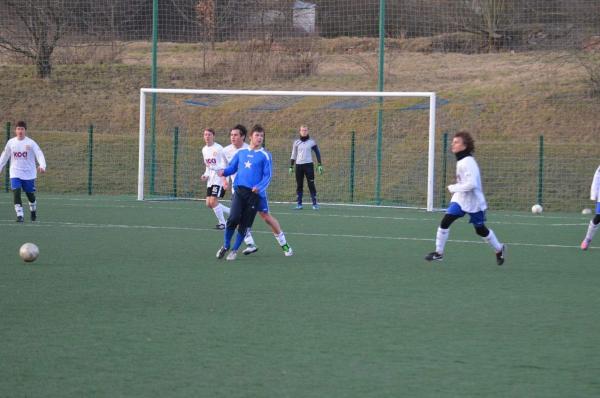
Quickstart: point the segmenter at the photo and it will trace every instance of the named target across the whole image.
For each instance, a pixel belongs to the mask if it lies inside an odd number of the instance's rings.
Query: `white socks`
[[[503,246],[498,240],[494,233],[490,228],[488,236],[483,238],[484,242],[485,241],[493,247],[496,252],[500,252],[502,250],[502,246]]]
[[[436,235],[436,252],[439,254],[443,254],[446,242],[447,242],[449,234],[449,229],[443,229],[440,227],[438,227]]]
[[[22,205],[18,204],[15,204],[14,206],[16,213],[17,217],[23,217],[24,215],[24,213]]]
[[[274,235],[280,246],[283,246],[287,244],[287,242],[284,234],[283,231],[278,234],[274,234]]]
[[[36,211],[37,206],[37,202],[29,202],[29,205],[30,211]]]
[[[226,223],[223,212],[223,207],[225,206],[219,205],[215,207],[214,206],[213,210],[218,220],[219,224],[224,224]]]
[[[230,214],[230,208],[225,206],[221,204],[219,204],[218,207],[220,207],[224,213]]]
[[[594,225],[593,220],[590,220],[585,238],[588,242],[591,242],[595,234],[600,227],[600,224],[595,224]]]
[[[250,229],[248,229],[244,239],[245,244],[249,246],[255,246],[255,242],[251,234],[251,233]]]

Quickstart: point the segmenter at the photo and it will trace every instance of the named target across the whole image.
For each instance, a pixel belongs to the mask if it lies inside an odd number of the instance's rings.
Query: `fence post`
[[[350,161],[350,179],[349,184],[350,198],[350,202],[354,202],[354,196],[355,174],[355,131],[351,131],[351,138]]]
[[[90,124],[88,130],[88,195],[92,195],[93,177],[93,132],[94,128],[93,124]]]
[[[544,156],[544,136],[540,134],[539,139],[539,154],[538,177],[538,182],[537,203],[542,205],[543,199],[543,178]]]
[[[5,183],[4,181],[5,188],[5,192],[9,192],[9,164],[6,165],[5,174]],[[11,124],[10,122],[6,122],[6,141],[7,143],[10,138],[11,128]]]
[[[179,129],[177,126],[174,128],[173,147],[173,196],[177,198],[177,167],[178,149],[178,145]]]
[[[448,133],[443,133],[442,152],[442,182],[440,192],[440,203],[442,208],[446,208],[446,197],[447,175],[447,159],[448,157],[447,153],[448,149]]]

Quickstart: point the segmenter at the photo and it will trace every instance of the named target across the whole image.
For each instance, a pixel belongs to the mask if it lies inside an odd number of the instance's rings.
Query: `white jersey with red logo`
[[[225,168],[227,163],[223,151],[223,147],[219,144],[215,142],[210,146],[205,145],[202,149],[203,158],[206,169],[203,175],[207,177],[207,187],[214,185],[223,186],[223,178],[218,176],[217,170]]]
[[[19,178],[23,180],[31,180],[37,178],[36,162],[36,158],[41,168],[46,169],[46,162],[43,154],[37,143],[28,137],[24,137],[21,141],[16,136],[8,141],[3,152],[0,156],[0,173],[10,159],[10,178]]]

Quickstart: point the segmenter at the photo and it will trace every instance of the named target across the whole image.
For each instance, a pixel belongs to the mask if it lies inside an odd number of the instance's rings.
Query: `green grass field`
[[[509,247],[506,265],[497,267],[493,251],[476,236],[464,219],[454,224],[443,262],[427,263],[422,257],[433,248],[433,237],[442,214],[400,209],[323,206],[320,211],[291,211],[290,205],[272,204],[296,255],[286,258],[263,222],[257,218],[254,230],[260,251],[232,262],[214,258],[222,242],[222,232],[213,229],[214,215],[200,202],[136,202],[133,197],[39,196],[39,223],[15,224],[11,195],[0,193],[0,397],[571,397],[600,396],[600,350],[598,328],[600,324],[600,249],[581,252],[578,248],[590,216],[552,213],[536,216],[527,213],[489,212],[488,224]],[[36,263],[24,264],[17,255],[20,244],[34,241],[42,252]]]

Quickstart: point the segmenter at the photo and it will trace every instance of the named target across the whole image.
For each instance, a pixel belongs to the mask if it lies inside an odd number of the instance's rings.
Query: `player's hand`
[[[46,169],[40,166],[39,165],[38,170],[40,173],[45,173]]]
[[[221,177],[223,177],[224,173],[224,170],[222,169],[218,170],[217,171],[217,175]]]
[[[323,173],[323,168],[321,164],[320,163],[317,167],[317,171],[319,174],[320,175],[324,174]]]
[[[223,184],[223,189],[226,190],[228,189],[229,185],[230,184],[226,181],[224,181]]]
[[[291,176],[293,173],[294,172],[293,167],[289,167],[288,172],[289,175]]]
[[[208,178],[208,176],[204,175],[203,175],[200,177],[202,181],[206,181]]]
[[[455,188],[453,183],[451,186],[450,184],[447,188],[450,193],[455,193]]]

